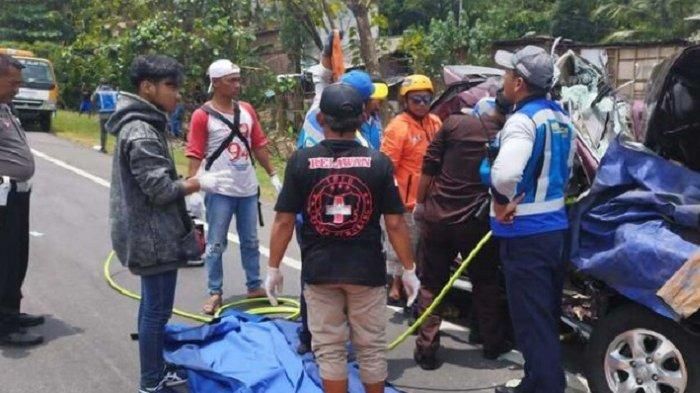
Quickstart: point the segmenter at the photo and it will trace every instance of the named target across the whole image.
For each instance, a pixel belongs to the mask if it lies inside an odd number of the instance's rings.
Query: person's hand
[[[268,265],[267,271],[267,275],[264,284],[264,288],[266,292],[267,297],[270,303],[274,306],[278,306],[277,294],[283,290],[283,277],[281,273],[278,268],[270,267]]]
[[[201,190],[207,192],[222,192],[226,193],[232,191],[234,184],[233,180],[230,177],[230,172],[227,170],[222,170],[215,172],[203,172],[196,177],[199,183]]]
[[[421,284],[416,274],[415,263],[414,266],[411,270],[404,269],[402,276],[402,281],[407,297],[407,306],[410,307],[412,306],[418,295],[420,288]]]
[[[205,209],[204,200],[202,196],[199,192],[195,192],[191,194],[186,196],[185,197],[186,207],[189,213],[193,216],[201,219],[205,217]]]
[[[416,203],[413,210],[412,214],[414,222],[415,221],[424,221],[425,209],[424,203]]]
[[[279,195],[281,191],[282,187],[282,183],[278,176],[275,174],[270,177],[270,180],[275,190],[277,195]]]
[[[323,56],[330,57],[332,54],[334,36],[334,32],[337,31],[339,32],[339,37],[342,41],[344,34],[345,33],[341,30],[331,30],[327,36],[324,45],[322,52]]]
[[[517,205],[521,202],[524,197],[524,194],[520,194],[507,204],[500,204],[494,200],[493,204],[495,217],[497,221],[503,224],[512,224],[514,219],[515,214],[517,209]]]

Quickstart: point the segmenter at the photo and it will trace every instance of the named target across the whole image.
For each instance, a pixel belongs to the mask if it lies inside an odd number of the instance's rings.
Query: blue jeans
[[[138,316],[139,353],[141,374],[140,383],[142,388],[151,388],[157,385],[164,375],[164,361],[163,354],[165,326],[172,313],[177,276],[177,269],[163,273],[141,276],[141,299]]]
[[[566,231],[556,231],[515,238],[500,238],[500,252],[506,283],[506,290],[517,346],[525,360],[525,376],[517,391],[524,393],[563,393],[566,385],[559,339],[559,324],[563,285],[565,273],[565,247]]]
[[[227,234],[232,217],[236,215],[236,227],[240,242],[240,254],[243,268],[246,275],[246,286],[249,291],[260,288],[261,284],[259,262],[260,256],[257,232],[257,203],[258,199],[256,195],[248,197],[232,197],[208,192],[205,196],[206,216],[208,225],[207,244],[204,260],[208,271],[208,288],[209,294],[222,294],[223,276],[222,256],[227,246]]]

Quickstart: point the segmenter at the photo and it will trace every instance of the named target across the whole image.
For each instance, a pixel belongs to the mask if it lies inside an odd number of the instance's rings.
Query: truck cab
[[[36,57],[34,53],[30,51],[0,48],[0,52],[14,57],[25,67],[22,71],[22,84],[17,95],[13,100],[14,107],[22,121],[36,121],[41,131],[50,131],[52,117],[57,108],[58,88],[52,63],[47,59]]]

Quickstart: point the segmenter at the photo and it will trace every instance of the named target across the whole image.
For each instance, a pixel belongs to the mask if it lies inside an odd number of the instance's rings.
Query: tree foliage
[[[72,12],[65,2],[58,0],[3,0],[0,15],[0,39],[4,41],[13,41],[31,43],[39,41],[58,42],[65,42],[73,39],[73,30],[68,17]]]
[[[303,64],[305,49],[322,47],[324,34],[334,28],[346,28],[350,43],[349,60],[373,63],[367,53],[383,47],[382,36],[403,35],[403,50],[414,57],[416,70],[437,77],[442,66],[449,63],[489,64],[492,45],[495,40],[514,39],[527,34],[549,34],[587,42],[630,40],[654,40],[690,37],[693,26],[682,19],[700,12],[700,0],[503,0],[496,2],[489,0],[103,0],[3,0],[0,16],[0,45],[31,50],[54,61],[65,104],[74,106],[82,88],[93,88],[101,77],[106,77],[123,88],[127,87],[126,70],[132,59],[138,54],[159,52],[173,56],[183,63],[187,71],[186,98],[201,95],[207,86],[204,77],[206,66],[215,58],[229,58],[241,65],[244,73],[244,98],[257,102],[263,100],[265,92],[274,89],[275,83],[265,64],[260,61],[260,50],[255,43],[255,32],[279,27],[282,46],[295,65]],[[338,25],[338,16],[347,14],[350,10],[361,16],[365,37],[369,25],[381,29],[378,42],[362,42],[358,29]]]

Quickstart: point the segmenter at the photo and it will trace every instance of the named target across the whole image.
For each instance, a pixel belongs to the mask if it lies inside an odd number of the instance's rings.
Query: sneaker
[[[499,346],[495,348],[489,348],[483,347],[483,356],[485,359],[494,360],[498,359],[502,355],[511,351],[514,347],[513,343],[509,341],[505,341]]]
[[[246,298],[250,299],[255,298],[259,298],[266,297],[266,293],[264,289],[260,287],[252,290],[248,290],[246,297]]]
[[[166,387],[172,387],[182,385],[187,382],[187,371],[183,369],[178,368],[176,369],[171,369],[166,371],[166,373],[161,382],[162,385]]]
[[[0,346],[4,346],[25,347],[37,345],[43,343],[43,336],[32,333],[20,328],[14,331],[4,335],[0,337]]]
[[[434,354],[430,355],[424,354],[417,350],[419,349],[414,349],[414,360],[419,367],[424,370],[435,370],[441,366],[437,358]]]
[[[303,355],[309,352],[310,352],[311,348],[310,344],[300,341],[300,342],[296,348],[296,352],[300,355]]]
[[[199,267],[204,266],[205,263],[203,259],[199,259],[201,260],[187,261],[186,266],[187,267]]]
[[[45,323],[45,317],[40,315],[35,315],[24,313],[19,313],[17,316],[17,321],[20,327],[26,328],[40,325]]]

